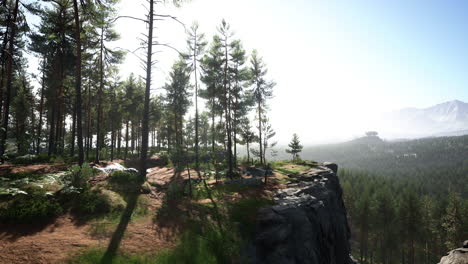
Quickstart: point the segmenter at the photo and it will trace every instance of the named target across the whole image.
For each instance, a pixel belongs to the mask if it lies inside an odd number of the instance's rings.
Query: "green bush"
[[[12,200],[6,208],[0,208],[0,217],[1,221],[19,223],[25,223],[44,222],[58,215],[63,211],[61,206],[55,199],[51,197],[45,196],[43,192],[38,192],[28,195],[19,195]]]
[[[119,171],[115,171],[110,175],[109,180],[110,183],[119,184],[127,184],[131,183],[133,184],[138,183],[139,179],[139,175],[135,173],[131,172]]]
[[[72,186],[74,186],[80,188],[85,188],[87,185],[87,181],[96,174],[96,171],[92,168],[90,167],[88,163],[84,163],[81,167],[77,165],[72,166],[69,170],[69,174],[68,176]]]
[[[75,205],[73,209],[75,212],[81,215],[91,216],[102,215],[111,212],[111,206],[105,196],[99,193],[94,191],[87,190],[79,194],[78,194],[75,200]]]

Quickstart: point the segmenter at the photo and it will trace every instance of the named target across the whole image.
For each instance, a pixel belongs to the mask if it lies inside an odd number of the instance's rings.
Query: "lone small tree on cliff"
[[[293,155],[293,161],[295,161],[299,159],[299,157],[298,153],[299,153],[302,151],[303,147],[300,143],[299,139],[296,133],[293,134],[293,138],[292,141],[287,145],[291,148],[290,149],[286,149],[286,152]]]

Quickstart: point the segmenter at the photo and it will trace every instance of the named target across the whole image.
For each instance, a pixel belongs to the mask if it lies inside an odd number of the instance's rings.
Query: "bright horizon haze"
[[[289,143],[293,133],[297,133],[304,144],[311,144],[336,142],[362,135],[367,130],[379,130],[372,120],[384,113],[407,107],[423,108],[447,101],[455,100],[468,101],[468,36],[466,28],[468,24],[468,2],[459,0],[449,1],[370,1],[360,0],[343,2],[294,0],[290,1],[268,0],[192,0],[177,8],[167,5],[158,5],[156,11],[160,14],[170,14],[176,17],[189,28],[193,21],[197,21],[209,42],[223,18],[228,22],[235,33],[234,38],[240,39],[248,53],[256,49],[263,58],[269,70],[268,78],[275,81],[274,97],[270,102],[270,119],[277,134],[275,140],[282,144]],[[136,50],[146,28],[142,22],[122,18],[117,21],[115,28],[121,35],[121,39],[111,46]],[[186,50],[184,29],[177,21],[156,21],[156,35],[161,43],[167,43],[182,51]],[[152,88],[154,94],[165,83],[171,66],[178,55],[174,50],[161,47],[154,57],[158,62],[154,69]],[[146,12],[143,6],[144,0],[122,0],[117,7],[120,15],[144,18]],[[128,52],[124,62],[120,65],[122,80],[132,73],[142,76],[144,72],[135,56]],[[37,69],[37,63],[29,56],[31,70]]]

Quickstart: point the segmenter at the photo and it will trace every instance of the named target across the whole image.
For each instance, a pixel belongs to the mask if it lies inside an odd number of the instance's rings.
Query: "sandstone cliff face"
[[[283,264],[298,264],[302,263],[321,264],[346,264],[355,263],[350,256],[350,232],[347,220],[347,216],[342,197],[342,191],[337,174],[337,164],[328,163],[314,168],[299,176],[289,176],[294,179],[288,184],[288,188],[283,189],[276,194],[277,205],[259,210],[257,232],[255,243],[256,254],[254,263]]]

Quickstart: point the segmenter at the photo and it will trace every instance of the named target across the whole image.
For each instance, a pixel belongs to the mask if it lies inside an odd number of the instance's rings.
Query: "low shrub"
[[[87,190],[77,195],[73,209],[73,211],[81,215],[86,216],[93,216],[102,215],[111,212],[111,206],[105,196],[95,191]]]
[[[139,175],[135,173],[131,172],[120,171],[116,171],[112,173],[109,178],[109,182],[115,184],[133,184],[138,183],[139,179]]]
[[[68,179],[71,183],[71,185],[76,187],[79,188],[85,188],[87,185],[87,181],[97,173],[96,169],[91,168],[88,163],[84,163],[81,167],[77,165],[72,166],[69,170]]]
[[[59,215],[63,210],[60,204],[52,197],[46,196],[44,192],[37,192],[26,195],[21,194],[16,197],[4,208],[0,208],[0,221],[19,223],[25,223],[44,222],[50,219]]]

